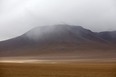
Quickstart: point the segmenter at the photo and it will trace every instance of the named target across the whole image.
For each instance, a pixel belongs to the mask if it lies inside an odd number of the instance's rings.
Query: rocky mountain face
[[[0,56],[35,56],[48,55],[54,54],[52,55],[65,54],[75,54],[73,55],[80,54],[89,54],[93,53],[93,54],[97,52],[100,53],[104,53],[108,52],[109,53],[115,53],[115,49],[116,39],[116,31],[108,32],[103,32],[97,33],[93,32],[90,30],[84,28],[80,26],[69,25],[59,24],[61,25],[47,26],[40,26],[33,29],[27,32],[21,36],[11,39],[5,41],[1,41],[0,44]],[[111,50],[110,52],[108,51]]]

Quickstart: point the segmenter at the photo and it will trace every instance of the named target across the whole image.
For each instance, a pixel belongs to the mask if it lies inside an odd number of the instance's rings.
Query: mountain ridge
[[[18,37],[4,41],[0,42],[0,56],[38,56],[50,54],[60,55],[65,54],[74,54],[72,55],[78,54],[76,55],[83,54],[93,54],[97,52],[100,54],[106,54],[110,53],[112,54],[116,53],[114,50],[116,49],[115,47],[116,45],[115,41],[116,41],[115,37],[108,37],[113,38],[113,42],[112,40],[103,39],[105,38],[103,36],[107,33],[100,33],[92,32],[91,30],[87,29],[84,28],[80,26],[68,25],[64,24],[62,25],[60,24],[53,26],[43,26],[34,28],[31,30]],[[93,52],[94,51],[96,52]]]

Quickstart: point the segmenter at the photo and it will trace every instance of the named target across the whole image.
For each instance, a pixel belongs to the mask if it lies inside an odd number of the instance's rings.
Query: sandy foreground
[[[95,62],[97,63],[93,62],[85,63],[79,62],[73,63],[75,62],[59,63],[58,62],[56,63],[51,62],[45,63],[32,63],[32,60],[31,63],[10,63],[12,62],[8,63],[0,63],[0,77],[116,77],[116,63],[112,62],[103,62],[105,63]]]
[[[116,77],[116,60],[115,58],[93,59],[86,59],[66,58],[57,58],[45,57],[47,58],[39,57],[3,57],[1,58],[0,59],[0,77]]]

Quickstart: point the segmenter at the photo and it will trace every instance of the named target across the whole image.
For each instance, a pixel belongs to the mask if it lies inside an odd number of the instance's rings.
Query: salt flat
[[[60,59],[62,58],[57,59],[53,59],[47,58],[49,59],[45,58],[47,59],[43,58],[45,59],[40,58],[42,59],[34,58],[30,58],[32,57],[28,58],[27,57],[25,58],[18,58],[20,57],[16,58],[12,57],[14,58],[2,58],[0,61],[2,63],[56,63],[60,62],[58,63],[63,62],[61,63],[68,62],[116,62],[116,58],[110,58],[96,59],[72,59],[74,58],[70,59]]]

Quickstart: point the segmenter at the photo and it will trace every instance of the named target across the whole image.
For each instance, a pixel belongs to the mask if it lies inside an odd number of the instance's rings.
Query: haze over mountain
[[[106,40],[111,42],[116,43],[116,31],[107,31],[103,32],[97,33],[97,35]]]
[[[40,26],[33,29],[18,37],[10,39],[5,41],[1,41],[0,44],[0,56],[2,57],[15,56],[37,56],[35,57],[45,56],[43,57],[48,56],[53,57],[53,56],[61,58],[62,57],[67,57],[75,56],[75,58],[112,58],[116,58],[116,47],[115,49],[116,43],[116,31],[106,32],[98,32],[100,33],[93,32],[90,30],[84,28],[80,26],[71,25],[63,24],[57,24],[59,25],[47,26]]]

